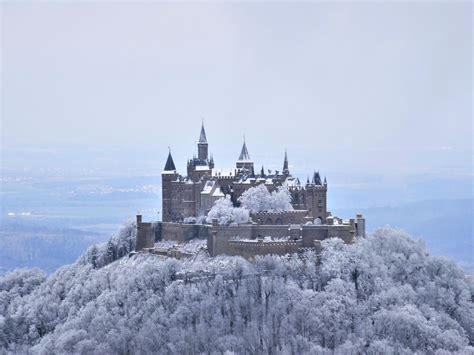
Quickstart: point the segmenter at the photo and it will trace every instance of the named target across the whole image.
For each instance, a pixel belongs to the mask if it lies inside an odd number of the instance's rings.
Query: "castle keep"
[[[308,221],[318,219],[318,223],[325,223],[327,215],[326,199],[327,189],[326,179],[322,181],[319,172],[314,172],[312,179],[302,183],[290,174],[287,153],[285,153],[281,171],[265,172],[263,165],[257,173],[244,140],[239,157],[233,169],[215,169],[213,157],[209,157],[207,140],[204,127],[202,125],[198,145],[198,156],[188,160],[186,177],[178,174],[170,151],[162,175],[162,222],[180,222],[187,217],[197,217],[206,215],[216,200],[229,194],[234,204],[238,205],[238,198],[247,190],[260,184],[264,184],[271,192],[286,182],[292,197],[292,204],[295,210],[304,210]],[[260,223],[283,224],[287,221],[278,218],[274,221],[269,217]]]
[[[314,172],[311,180],[302,183],[290,173],[287,153],[285,152],[281,171],[265,171],[263,165],[257,173],[244,140],[240,154],[234,168],[228,169],[215,168],[213,157],[209,153],[208,144],[204,126],[202,125],[197,146],[199,155],[187,161],[187,173],[185,177],[178,173],[170,151],[167,158],[162,176],[162,222],[143,222],[140,215],[137,216],[137,239],[136,250],[148,249],[153,250],[155,242],[163,240],[186,242],[192,239],[207,239],[207,251],[212,256],[221,254],[236,255],[251,258],[257,255],[299,253],[309,249],[318,249],[321,241],[328,238],[337,237],[348,243],[353,242],[354,238],[365,236],[365,220],[362,215],[346,220],[333,216],[327,209],[327,181],[321,179],[319,172]],[[195,224],[195,220],[206,215],[218,199],[229,195],[234,206],[239,206],[239,198],[246,190],[262,184],[271,192],[285,184],[290,192],[293,211],[266,211],[250,214],[251,222],[243,224],[218,225],[217,219],[208,224]]]

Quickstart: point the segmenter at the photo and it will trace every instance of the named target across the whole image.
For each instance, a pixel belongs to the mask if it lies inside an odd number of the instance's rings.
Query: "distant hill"
[[[393,207],[380,207],[360,209],[347,208],[332,209],[335,214],[343,216],[351,216],[358,212],[362,212],[366,218],[368,231],[388,225],[405,230],[416,238],[423,239],[432,254],[450,257],[454,259],[467,270],[474,271],[474,235],[473,231],[474,215],[474,199],[441,199],[420,201]]]
[[[108,240],[108,236],[101,234],[73,229],[64,229],[11,223],[0,225],[0,274],[18,267],[38,267],[47,272],[52,272],[64,265],[72,263],[91,245]]]

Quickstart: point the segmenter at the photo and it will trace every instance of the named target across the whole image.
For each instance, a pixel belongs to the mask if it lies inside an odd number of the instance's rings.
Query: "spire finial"
[[[204,124],[204,120],[202,117],[202,125],[200,134],[198,143],[207,143],[206,132],[205,134]]]

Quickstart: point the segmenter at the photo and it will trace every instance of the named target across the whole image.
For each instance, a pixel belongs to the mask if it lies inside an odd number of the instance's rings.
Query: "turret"
[[[204,125],[202,124],[200,135],[198,143],[198,159],[203,160],[207,160],[208,158],[208,144],[205,132]]]
[[[315,219],[319,218],[324,224],[326,220],[327,208],[327,183],[326,179],[323,185],[319,172],[315,171],[312,178],[311,183],[310,183],[308,178],[305,188],[305,207],[309,212],[309,216]]]
[[[209,164],[209,168],[212,169],[214,168],[214,163],[213,156],[211,153]]]
[[[254,165],[253,161],[251,159],[247,149],[245,139],[244,140],[243,145],[241,151],[241,152],[237,161],[236,164],[237,169],[248,169],[249,171],[253,171]]]
[[[164,172],[168,172],[166,173],[172,172],[176,172],[176,168],[171,154],[171,152],[169,149],[169,154],[164,168]]]
[[[285,153],[283,167],[282,171],[283,175],[287,176],[291,173],[289,173],[288,162],[287,152],[285,149]]]
[[[319,172],[314,172],[313,178],[312,180],[312,184],[320,186],[321,184],[322,186],[322,184]]]
[[[177,180],[179,176],[176,169],[170,150],[168,156],[162,175],[162,220],[166,222],[167,221],[171,221],[172,219],[171,211],[172,211],[173,182]]]

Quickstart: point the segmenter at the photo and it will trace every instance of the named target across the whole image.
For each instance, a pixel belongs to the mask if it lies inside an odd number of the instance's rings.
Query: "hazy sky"
[[[167,146],[171,146],[180,169],[185,170],[184,159],[192,155],[203,116],[209,142],[217,163],[228,165],[237,158],[244,133],[251,155],[258,165],[265,159],[279,164],[286,147],[293,162],[328,170],[349,169],[388,173],[395,171],[469,174],[472,170],[472,7],[470,3],[325,3],[277,4],[155,3],[125,4],[91,2],[67,4],[55,3],[2,3],[2,141],[5,161],[13,159],[12,150],[20,147],[55,150],[70,146],[85,152],[97,148],[118,152],[148,150],[155,153],[160,170],[166,158]]]

